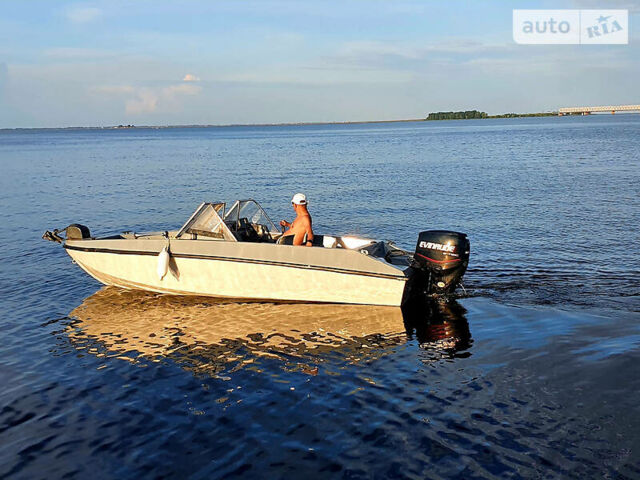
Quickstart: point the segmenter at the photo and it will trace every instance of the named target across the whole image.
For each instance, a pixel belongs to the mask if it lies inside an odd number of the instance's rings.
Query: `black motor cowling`
[[[470,250],[470,243],[465,233],[440,230],[429,230],[419,234],[412,266],[418,277],[415,282],[416,286],[425,293],[432,293],[441,294],[452,293],[460,282],[468,266]]]
[[[66,236],[67,240],[78,240],[87,239],[91,238],[91,236],[89,228],[83,225],[79,224],[70,224],[66,229]]]

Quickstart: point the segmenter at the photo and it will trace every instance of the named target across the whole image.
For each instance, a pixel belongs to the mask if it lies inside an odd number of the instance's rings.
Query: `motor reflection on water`
[[[182,297],[104,287],[86,299],[68,315],[72,320],[68,327],[69,338],[75,348],[100,357],[115,357],[137,362],[170,359],[195,373],[213,375],[252,366],[256,357],[266,356],[281,359],[285,369],[298,369],[314,375],[318,373],[318,366],[329,353],[351,363],[372,360],[391,352],[392,348],[414,338],[429,352],[429,358],[437,359],[468,355],[471,344],[471,336],[464,308],[455,299],[427,298],[414,299],[402,308],[359,305],[239,302],[203,297]]]

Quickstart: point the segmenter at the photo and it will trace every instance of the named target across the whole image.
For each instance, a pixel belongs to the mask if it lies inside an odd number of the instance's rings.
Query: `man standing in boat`
[[[293,236],[293,245],[297,245],[312,246],[314,237],[312,229],[312,219],[307,207],[308,204],[306,196],[302,193],[296,193],[292,199],[292,205],[296,213],[296,219],[291,223],[281,219],[280,226],[286,229],[281,237]]]

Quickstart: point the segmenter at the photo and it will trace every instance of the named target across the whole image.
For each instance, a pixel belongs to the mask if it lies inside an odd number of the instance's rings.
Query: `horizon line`
[[[0,127],[0,131],[31,130],[80,130],[84,129],[91,130],[134,129],[153,129],[186,128],[218,128],[241,127],[262,127],[295,126],[335,125],[373,124],[384,123],[398,123],[421,122],[426,121],[427,116],[422,118],[405,119],[367,120],[343,121],[321,121],[299,122],[261,123],[240,123],[218,124],[178,124],[156,125],[140,125],[128,124],[93,126],[71,126],[49,127]],[[479,120],[496,119],[502,115],[508,115],[512,114],[524,116],[531,116],[541,114],[551,114],[558,113],[558,111],[549,111],[547,112],[525,113],[509,113],[493,115]],[[616,115],[632,114],[635,112],[620,112]],[[594,114],[597,115],[603,115],[602,111]]]

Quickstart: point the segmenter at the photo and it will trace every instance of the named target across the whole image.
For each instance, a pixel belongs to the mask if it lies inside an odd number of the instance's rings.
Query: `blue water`
[[[2,304],[0,366],[0,478],[225,478],[230,477],[459,478],[640,478],[640,249],[640,115],[342,125],[105,130],[0,130]],[[76,222],[88,225],[93,235],[180,227],[200,202],[255,197],[276,220],[291,219],[290,196],[299,190],[308,194],[316,232],[372,234],[412,249],[419,231],[434,228],[461,230],[470,236],[472,252],[463,295],[447,304],[422,304],[407,312],[343,309],[317,311],[303,306],[231,305],[203,299],[178,299],[105,289],[73,264],[60,247],[39,239],[43,231]]]

